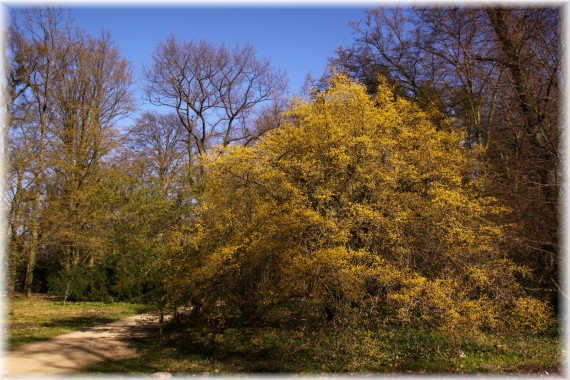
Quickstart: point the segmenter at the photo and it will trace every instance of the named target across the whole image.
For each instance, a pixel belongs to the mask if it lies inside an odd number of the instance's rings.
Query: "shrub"
[[[502,218],[509,210],[490,197],[483,197],[480,191],[486,179],[474,171],[476,156],[461,146],[461,136],[451,128],[435,129],[427,115],[411,102],[396,97],[386,85],[380,85],[376,98],[371,98],[361,85],[351,82],[344,75],[332,78],[329,89],[315,94],[309,101],[298,100],[289,112],[284,126],[267,134],[257,145],[249,147],[236,146],[210,152],[211,158],[203,157],[207,178],[205,192],[201,198],[196,234],[191,237],[197,254],[179,263],[182,268],[172,282],[175,286],[195,288],[203,305],[222,305],[225,309],[249,318],[292,299],[303,299],[320,306],[325,320],[341,319],[351,323],[384,323],[435,328],[458,333],[475,329],[533,328],[547,325],[550,319],[546,307],[540,301],[526,297],[516,278],[529,273],[508,260],[501,247],[510,226],[501,223]],[[516,326],[506,323],[511,309],[519,322]],[[537,315],[522,312],[528,306],[532,306]]]

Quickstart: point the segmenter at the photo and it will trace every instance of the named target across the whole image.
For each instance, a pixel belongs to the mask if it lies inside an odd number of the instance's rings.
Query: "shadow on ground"
[[[71,318],[59,319],[44,323],[41,323],[41,326],[52,328],[67,328],[75,330],[83,331],[88,328],[113,322],[115,319],[108,318],[94,315],[92,316],[80,316]]]
[[[232,329],[219,336],[213,345],[210,335],[201,329],[194,326],[170,331],[166,328],[163,338],[159,338],[157,326],[140,326],[140,333],[122,337],[132,346],[137,348],[139,356],[117,361],[100,363],[86,369],[83,373],[128,374],[134,374],[170,372],[180,374],[221,373],[255,373],[259,374],[282,373],[288,373],[295,364],[299,364],[300,356],[312,356],[312,350],[296,349],[292,352],[286,352],[287,343],[291,343],[288,338],[282,337],[278,341],[269,342],[273,339],[262,339],[265,337],[249,329]],[[309,371],[318,372],[320,368],[311,368],[307,365]]]

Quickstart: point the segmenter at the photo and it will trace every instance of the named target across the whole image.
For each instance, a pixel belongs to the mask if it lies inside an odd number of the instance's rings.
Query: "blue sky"
[[[259,58],[269,58],[274,68],[285,71],[289,77],[290,95],[297,95],[309,71],[315,77],[319,77],[337,47],[351,45],[352,33],[347,21],[365,19],[365,6],[350,8],[345,6],[334,8],[321,7],[315,8],[302,7],[270,8],[237,7],[231,8],[178,7],[154,8],[147,7],[131,8],[76,7],[71,9],[77,25],[93,35],[99,35],[102,29],[110,31],[112,38],[124,56],[134,64],[135,89],[143,83],[142,70],[143,64],[150,65],[152,52],[159,41],[166,39],[171,34],[182,39],[198,39],[203,38],[218,43],[224,42],[229,45],[251,43],[255,48]]]

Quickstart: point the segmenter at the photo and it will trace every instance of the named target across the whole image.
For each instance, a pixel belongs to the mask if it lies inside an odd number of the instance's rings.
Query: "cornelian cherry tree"
[[[327,90],[315,93],[311,99],[298,99],[288,112],[283,126],[269,133],[254,146],[228,146],[221,155],[210,151],[211,157],[203,157],[207,178],[205,192],[201,198],[197,233],[190,238],[192,246],[172,285],[181,289],[189,289],[196,308],[223,318],[233,315],[242,318],[259,317],[276,305],[304,304],[304,308],[330,320],[422,326],[454,332],[526,327],[541,330],[549,324],[551,312],[545,304],[526,295],[517,281],[522,276],[530,276],[528,269],[510,262],[501,246],[504,234],[513,226],[500,224],[501,216],[510,211],[493,198],[482,196],[480,190],[486,179],[477,176],[474,152],[461,147],[460,135],[451,128],[436,129],[425,112],[408,100],[397,97],[383,80],[375,97],[368,96],[364,86],[338,75],[333,77]]]

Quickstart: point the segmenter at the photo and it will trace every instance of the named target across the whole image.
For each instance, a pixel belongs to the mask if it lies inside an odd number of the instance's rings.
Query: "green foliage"
[[[108,268],[110,293],[118,299],[143,301],[162,309],[173,306],[176,296],[172,293],[178,290],[168,288],[178,256],[182,250],[181,245],[182,231],[186,231],[192,223],[193,204],[188,200],[191,196],[189,189],[179,182],[181,178],[173,177],[169,179],[170,188],[165,188],[164,180],[146,172],[146,158],[141,156],[117,170],[110,172],[103,182],[107,191],[106,199],[112,216],[108,219],[109,229],[105,244],[107,251],[105,255],[105,264]]]
[[[64,269],[53,275],[48,277],[50,292],[62,298],[66,298],[71,301],[97,301],[110,302],[112,298],[108,291],[107,278],[104,266],[98,265],[93,267],[83,266],[77,266],[68,271]]]
[[[104,302],[124,301],[133,302],[149,301],[150,294],[156,291],[157,284],[154,283],[152,278],[138,278],[131,274],[131,270],[135,268],[132,263],[128,265],[123,261],[108,260],[94,265],[82,265],[75,267],[70,270],[62,269],[49,275],[47,279],[50,294],[54,295],[61,299],[83,302],[89,301]]]
[[[513,328],[509,310],[525,314],[518,326],[539,331],[551,322],[551,311],[539,301],[530,315],[517,305],[525,294],[517,279],[528,274],[528,270],[509,261],[501,247],[510,226],[499,222],[508,211],[493,198],[480,195],[485,179],[475,174],[476,156],[461,146],[460,136],[450,128],[435,128],[427,114],[409,101],[396,97],[386,85],[381,84],[374,99],[367,94],[365,88],[341,76],[334,76],[328,90],[317,93],[307,101],[298,100],[288,112],[286,125],[269,133],[253,147],[230,147],[203,159],[207,175],[205,192],[201,198],[196,234],[191,236],[196,254],[186,256],[173,282],[177,288],[192,289],[199,298],[193,305],[214,316],[216,326],[223,323],[224,316],[238,315],[246,319],[262,315],[273,306],[295,299],[304,299],[321,308],[327,319],[380,326],[386,324],[440,329],[451,334],[475,333],[487,329],[507,330]]]

